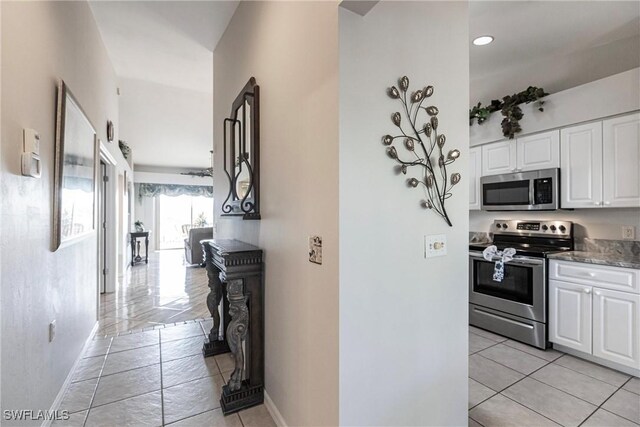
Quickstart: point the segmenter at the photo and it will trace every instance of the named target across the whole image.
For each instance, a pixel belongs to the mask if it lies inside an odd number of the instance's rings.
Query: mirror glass
[[[239,201],[245,198],[250,199],[251,197],[249,190],[251,182],[251,176],[249,172],[249,167],[246,162],[251,160],[251,144],[247,143],[251,140],[251,107],[246,100],[238,111],[237,121],[234,134],[235,138],[236,153],[235,166],[235,187],[236,197]]]

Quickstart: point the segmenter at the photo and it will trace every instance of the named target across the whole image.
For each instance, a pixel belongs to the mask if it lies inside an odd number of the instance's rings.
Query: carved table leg
[[[222,283],[219,277],[220,272],[213,263],[212,255],[210,246],[204,242],[203,249],[208,279],[208,284],[210,291],[207,297],[207,306],[213,321],[213,325],[205,342],[203,348],[203,354],[206,357],[229,352],[229,347],[224,339],[220,339],[219,332],[221,320],[220,315],[219,308],[223,293]]]
[[[222,410],[225,415],[263,403],[263,384],[252,385],[249,378],[244,378],[246,374],[245,357],[243,345],[249,331],[249,309],[247,305],[248,297],[245,293],[244,279],[236,279],[227,281],[227,295],[229,302],[229,312],[231,319],[227,328],[226,337],[235,362],[234,370],[227,385],[223,386],[220,402]]]
[[[148,255],[149,241],[149,237],[148,232],[145,236],[145,263],[148,264]]]
[[[247,304],[247,299],[244,294],[243,280],[232,280],[227,283],[228,290],[229,310],[231,321],[227,328],[227,340],[235,361],[235,369],[231,375],[228,387],[230,391],[236,391],[240,389],[244,374],[245,366],[244,353],[242,345],[247,335],[248,330],[249,316]]]
[[[137,254],[135,258],[136,263],[137,262],[140,262],[142,258],[141,259],[140,252],[140,241],[136,239]]]

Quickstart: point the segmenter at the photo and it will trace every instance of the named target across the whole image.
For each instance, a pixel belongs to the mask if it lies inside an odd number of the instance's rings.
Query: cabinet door
[[[482,146],[482,176],[493,175],[514,172],[516,168],[516,140],[507,140],[504,141],[488,144]]]
[[[603,198],[605,207],[640,207],[640,113],[628,115],[603,121]]]
[[[561,129],[561,208],[587,208],[600,207],[602,203],[602,122],[596,122],[583,125]]]
[[[601,289],[593,287],[593,355],[634,368],[640,368],[640,295]]]
[[[469,150],[469,210],[479,210],[481,207],[481,197],[480,180],[482,164],[481,147],[474,147]]]
[[[591,287],[559,281],[549,280],[549,341],[588,353],[592,351],[592,317],[591,306],[592,302]]]
[[[517,171],[524,171],[541,169],[556,168],[560,167],[560,132],[557,130],[528,136],[517,139],[516,143],[517,149]]]

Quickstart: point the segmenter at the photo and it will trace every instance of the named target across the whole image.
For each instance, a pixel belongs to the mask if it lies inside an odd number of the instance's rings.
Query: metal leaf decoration
[[[399,91],[396,86],[391,86],[387,91],[388,96],[401,102],[406,122],[403,126],[401,112],[394,112],[391,117],[393,123],[398,129],[399,135],[386,135],[381,139],[386,147],[388,156],[399,163],[402,174],[406,174],[409,168],[416,167],[421,170],[423,179],[409,178],[406,182],[410,188],[422,187],[427,197],[421,204],[425,209],[434,211],[443,218],[448,225],[452,225],[445,207],[445,201],[452,196],[451,189],[461,181],[460,173],[455,173],[448,175],[447,166],[455,162],[462,155],[458,149],[448,150],[445,155],[444,147],[446,142],[446,135],[438,133],[438,118],[439,110],[434,104],[426,107],[422,105],[425,100],[433,95],[434,91],[433,86],[428,86],[409,94],[409,81],[408,77],[404,76],[398,80]],[[409,160],[402,159],[393,143],[398,140],[403,141],[398,146],[405,149]],[[425,120],[424,125],[417,124],[421,119]]]

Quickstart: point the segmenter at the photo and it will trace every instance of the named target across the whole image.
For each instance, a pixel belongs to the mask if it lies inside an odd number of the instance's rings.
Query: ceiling
[[[470,59],[471,102],[484,101],[526,89],[529,85],[544,87],[549,93],[558,91],[640,66],[640,2],[634,1],[470,1]],[[484,46],[475,46],[471,44],[473,38],[487,34],[495,37],[494,43]]]
[[[224,32],[238,4],[238,1],[92,1],[90,4],[104,42],[108,51],[118,77],[156,82],[165,85],[199,91],[213,92],[213,50]]]
[[[118,137],[129,144],[136,167],[143,165],[161,168],[205,168],[210,166],[209,152],[213,146],[213,53],[238,5],[237,1],[90,1],[90,5],[106,48],[119,80],[119,122]]]
[[[211,116],[213,101],[213,52],[238,5],[237,1],[90,1],[91,7],[121,86],[119,137],[127,141],[133,150],[135,164],[168,167],[209,167],[208,152],[214,143]],[[491,1],[471,0],[470,5],[470,38],[485,34],[495,36],[495,42],[481,47],[470,45],[470,103],[485,102],[525,89],[529,85],[539,86],[552,93],[640,66],[640,1]]]

